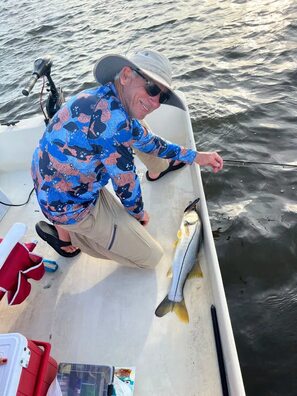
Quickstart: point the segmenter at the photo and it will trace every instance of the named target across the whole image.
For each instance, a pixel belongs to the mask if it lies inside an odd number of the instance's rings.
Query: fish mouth
[[[197,223],[199,219],[198,213],[194,210],[190,210],[192,211],[187,212],[184,217],[184,224],[187,225],[193,225]]]

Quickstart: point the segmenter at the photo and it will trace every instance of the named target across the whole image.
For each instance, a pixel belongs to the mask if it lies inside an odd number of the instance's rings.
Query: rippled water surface
[[[11,120],[27,117],[38,112],[38,86],[27,99],[20,94],[32,70],[33,61],[41,55],[49,53],[54,57],[53,78],[69,94],[94,85],[92,69],[97,58],[108,52],[124,53],[138,47],[149,47],[162,51],[170,58],[174,72],[175,86],[186,93],[198,150],[220,150],[225,159],[296,164],[297,130],[297,6],[295,0],[181,1],[152,1],[145,3],[139,1],[51,0],[46,1],[28,0],[2,0],[0,6],[0,120]],[[297,274],[296,246],[297,224],[297,168],[261,165],[236,165],[226,162],[224,170],[217,176],[203,169],[203,178],[217,249],[247,394],[253,396],[293,396],[297,394]]]

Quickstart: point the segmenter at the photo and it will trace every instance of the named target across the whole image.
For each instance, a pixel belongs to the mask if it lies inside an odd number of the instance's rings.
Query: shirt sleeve
[[[135,141],[132,146],[143,152],[159,157],[169,159],[178,160],[184,162],[188,164],[192,164],[197,154],[197,151],[180,146],[176,144],[170,142],[154,134],[148,129],[143,127],[139,122],[135,120],[133,127],[133,134]]]

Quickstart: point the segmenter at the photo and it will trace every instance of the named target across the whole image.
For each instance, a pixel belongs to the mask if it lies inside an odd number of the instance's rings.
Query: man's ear
[[[122,86],[126,85],[131,81],[133,72],[131,68],[127,66],[126,66],[121,70],[119,78]]]

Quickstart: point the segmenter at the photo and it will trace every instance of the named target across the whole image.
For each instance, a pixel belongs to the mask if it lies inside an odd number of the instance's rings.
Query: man
[[[117,55],[108,55],[101,58],[94,67],[95,78],[101,85],[95,88],[86,90],[73,97],[57,112],[47,127],[33,156],[32,171],[37,198],[43,213],[54,225],[41,221],[36,226],[36,230],[40,237],[46,241],[60,254],[67,257],[72,257],[78,254],[81,250],[92,256],[114,260],[120,263],[145,268],[152,268],[160,261],[163,251],[161,247],[143,227],[150,221],[143,204],[140,183],[136,173],[133,156],[135,149],[148,169],[147,177],[151,182],[171,171],[192,163],[211,166],[215,173],[223,168],[223,159],[216,153],[201,153],[170,143],[155,135],[141,122],[150,113],[156,109],[163,103],[185,109],[184,104],[171,88],[171,69],[168,59],[157,51],[143,50],[135,53],[129,58]],[[110,179],[120,202],[105,188]]]

